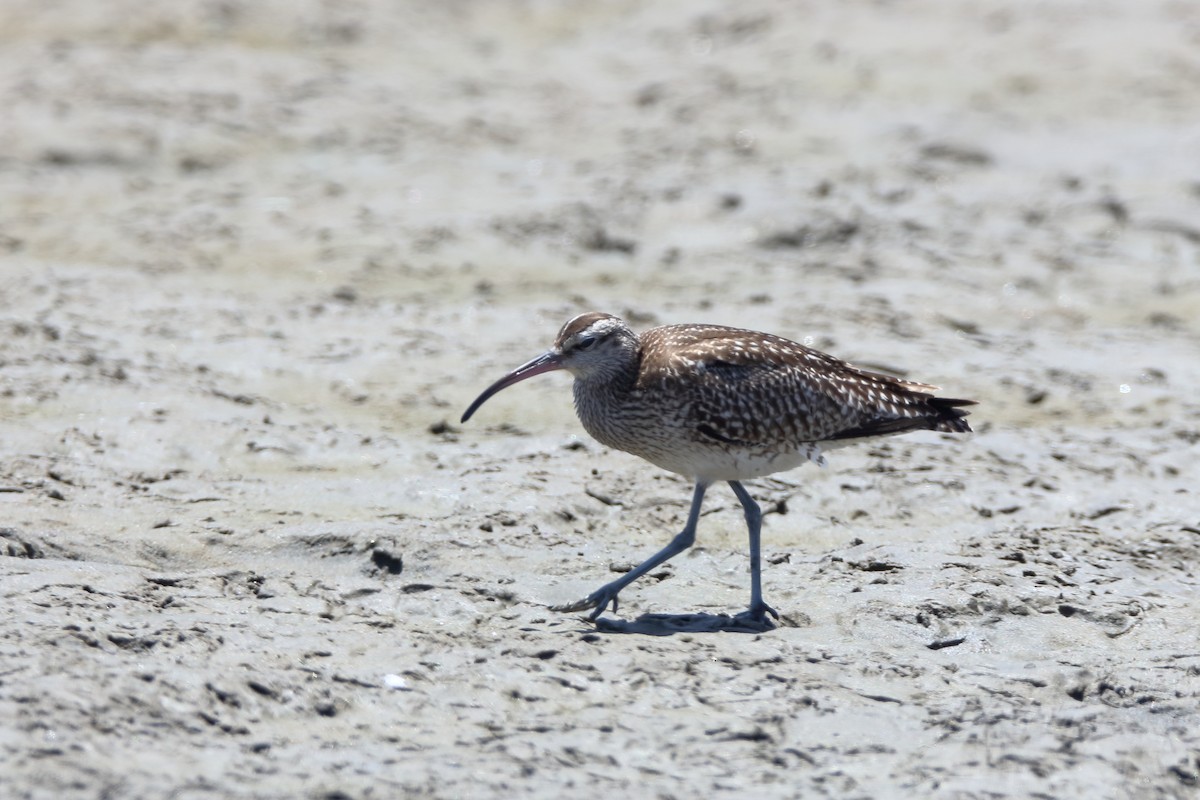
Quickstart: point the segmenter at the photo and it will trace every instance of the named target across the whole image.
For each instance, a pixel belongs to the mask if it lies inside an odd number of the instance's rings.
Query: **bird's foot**
[[[776,610],[764,603],[752,605],[749,609],[734,616],[733,620],[738,624],[752,629],[764,631],[773,630],[776,626],[772,618],[779,621],[780,615]]]
[[[622,587],[611,584],[607,584],[586,597],[573,602],[550,607],[551,611],[567,613],[593,609],[587,617],[594,622],[606,609],[611,602],[612,610],[616,614],[618,603],[618,595]]]

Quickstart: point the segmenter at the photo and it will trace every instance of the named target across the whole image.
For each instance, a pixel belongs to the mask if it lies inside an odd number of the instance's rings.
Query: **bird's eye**
[[[587,350],[594,345],[596,340],[595,337],[585,337],[577,342],[575,349],[579,351]]]

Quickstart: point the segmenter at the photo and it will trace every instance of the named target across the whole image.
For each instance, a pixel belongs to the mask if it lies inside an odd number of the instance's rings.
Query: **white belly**
[[[785,452],[750,451],[745,449],[708,446],[699,443],[691,447],[679,447],[666,451],[633,453],[666,470],[698,480],[711,482],[748,480],[794,469],[810,461],[824,467],[825,461],[818,444],[808,444],[799,449]]]

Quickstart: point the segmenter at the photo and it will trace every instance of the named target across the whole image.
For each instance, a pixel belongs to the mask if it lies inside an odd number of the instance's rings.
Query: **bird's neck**
[[[619,421],[623,418],[622,410],[628,403],[636,387],[640,362],[640,353],[636,353],[629,361],[602,372],[598,371],[583,377],[576,377],[573,387],[574,404],[578,416],[586,429],[592,436],[605,444],[623,449],[619,439]]]

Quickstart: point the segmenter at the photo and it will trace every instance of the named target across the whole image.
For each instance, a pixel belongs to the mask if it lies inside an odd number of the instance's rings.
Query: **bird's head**
[[[571,319],[560,330],[550,350],[518,367],[487,388],[464,412],[461,421],[466,422],[482,404],[499,391],[521,381],[539,374],[562,369],[569,371],[576,379],[584,381],[609,379],[618,374],[632,362],[636,362],[638,351],[638,338],[623,320],[603,312],[588,312]]]

